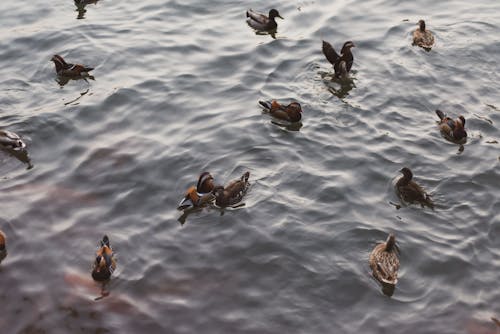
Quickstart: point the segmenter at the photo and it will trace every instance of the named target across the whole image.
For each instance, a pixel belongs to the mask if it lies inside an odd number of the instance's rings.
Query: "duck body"
[[[7,238],[4,233],[0,230],[0,264],[7,255]]]
[[[264,14],[256,12],[249,8],[246,13],[247,20],[246,21],[249,26],[254,29],[261,32],[269,32],[277,30],[277,24],[275,20],[276,17],[283,19],[279,13],[276,9],[271,9],[269,12],[269,17]]]
[[[4,148],[5,149],[9,149],[16,150],[16,151],[24,149],[27,145],[21,140],[20,136],[12,132],[5,130],[0,130],[0,147]]]
[[[198,182],[196,186],[191,186],[187,191],[185,197],[181,201],[178,206],[177,210],[182,210],[190,208],[200,207],[214,200],[214,196],[212,193],[215,187],[214,183],[214,179],[209,172],[203,172],[199,177]]]
[[[329,42],[323,41],[322,49],[323,53],[328,61],[334,66],[335,76],[337,78],[347,78],[353,64],[353,56],[351,50],[352,47],[355,47],[354,42],[350,41],[345,42],[341,50],[340,56]]]
[[[247,172],[242,175],[240,179],[230,182],[226,187],[220,186],[215,187],[214,192],[216,202],[215,202],[217,206],[222,207],[232,206],[240,202],[243,198],[248,188],[249,184],[248,180],[251,173]]]
[[[413,203],[417,202],[421,204],[422,207],[427,206],[432,209],[435,207],[429,195],[425,192],[423,188],[418,185],[417,183],[412,180],[413,175],[410,169],[405,167],[399,171],[404,175],[396,182],[396,190],[399,197],[404,201],[408,203]]]
[[[82,78],[89,77],[88,72],[95,68],[85,66],[80,64],[71,64],[67,63],[62,57],[58,55],[54,55],[51,59],[55,65],[56,72],[59,76],[76,78],[80,77]]]
[[[449,117],[440,110],[436,110],[436,113],[440,120],[439,121],[438,125],[442,133],[445,137],[447,139],[454,142],[465,142],[467,138],[467,133],[464,128],[465,124],[465,118],[462,116],[460,116],[455,120]]]
[[[264,101],[259,101],[259,104],[274,117],[279,119],[284,120],[291,122],[298,122],[301,120],[301,116],[302,110],[300,104],[297,102],[293,102],[287,105],[283,105],[279,103],[275,100],[270,102]]]
[[[92,276],[94,280],[99,281],[105,281],[109,279],[116,268],[116,262],[114,258],[114,254],[112,249],[110,245],[109,238],[105,234],[100,242],[100,246],[96,253],[96,257],[93,268],[92,272]]]
[[[399,250],[396,244],[395,237],[392,233],[387,238],[386,242],[380,243],[374,247],[369,257],[369,263],[373,276],[383,285],[394,288],[398,280],[398,272],[400,264],[398,254],[399,256]]]
[[[413,45],[416,45],[425,49],[430,50],[432,47],[434,43],[434,37],[431,31],[427,30],[426,29],[425,21],[423,20],[418,21],[419,27],[413,33]]]

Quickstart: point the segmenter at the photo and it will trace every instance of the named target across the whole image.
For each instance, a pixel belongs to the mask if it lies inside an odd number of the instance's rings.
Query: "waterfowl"
[[[263,101],[259,101],[259,104],[265,108],[265,110],[269,112],[273,117],[291,122],[299,122],[301,119],[301,115],[302,111],[301,106],[298,102],[293,102],[287,105],[283,105],[279,103],[275,100],[271,102]]]
[[[187,191],[185,197],[181,201],[178,206],[177,210],[182,210],[193,207],[198,207],[210,202],[214,199],[214,195],[212,193],[215,187],[214,184],[214,180],[212,176],[209,172],[203,172],[199,177],[198,182],[196,186],[191,186]]]
[[[329,42],[323,41],[322,49],[323,53],[328,61],[334,66],[335,76],[337,78],[346,78],[353,64],[353,56],[351,50],[351,48],[355,47],[354,42],[350,41],[345,42],[341,50],[340,56]]]
[[[230,182],[226,187],[220,186],[216,186],[213,191],[216,201],[216,205],[220,207],[232,206],[236,204],[241,201],[247,190],[249,185],[248,181],[250,174],[249,172],[245,172],[240,179]]]
[[[0,262],[2,262],[4,258],[5,258],[7,254],[6,247],[6,237],[4,233],[0,229]]]
[[[275,20],[276,17],[283,18],[276,9],[270,9],[268,17],[264,14],[256,12],[249,8],[246,13],[247,19],[246,21],[249,26],[258,31],[265,32],[275,31],[277,28],[277,24]]]
[[[399,197],[404,201],[410,203],[419,202],[424,208],[424,204],[430,208],[434,208],[434,205],[429,195],[425,192],[423,188],[419,186],[416,182],[412,181],[413,175],[410,169],[405,167],[399,171],[404,175],[396,182],[396,189]]]
[[[0,147],[4,148],[5,149],[20,150],[26,147],[26,144],[21,140],[20,136],[10,131],[4,130],[0,130]]]
[[[426,49],[430,50],[432,47],[434,43],[434,37],[431,31],[427,30],[426,29],[425,21],[420,19],[418,23],[419,27],[413,33],[413,45],[416,45],[425,49]]]
[[[108,236],[105,234],[100,242],[100,247],[96,253],[96,257],[93,268],[92,272],[92,276],[94,280],[99,281],[104,281],[109,279],[116,268],[116,262],[114,258],[114,254],[110,244]]]
[[[369,264],[373,275],[383,286],[387,288],[388,292],[393,291],[395,286],[397,283],[398,272],[400,264],[398,254],[399,256],[399,251],[394,234],[389,234],[387,240],[375,246],[369,257]]]
[[[89,76],[88,72],[95,68],[85,66],[80,64],[68,64],[62,57],[58,55],[54,55],[50,60],[54,62],[57,74],[60,76],[71,77],[80,77],[84,78]]]
[[[465,141],[467,137],[467,133],[464,128],[465,124],[465,118],[461,115],[455,120],[449,117],[440,110],[436,110],[436,113],[440,120],[438,124],[441,131],[446,138],[452,141],[458,142]]]

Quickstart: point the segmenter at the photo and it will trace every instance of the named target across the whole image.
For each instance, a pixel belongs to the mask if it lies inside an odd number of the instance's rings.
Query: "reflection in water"
[[[95,80],[94,76],[90,75],[88,75],[84,77],[71,77],[58,75],[56,79],[56,81],[61,87],[61,88],[65,86],[69,81],[74,80],[84,80],[88,85],[89,83],[87,79],[94,80]]]
[[[77,19],[82,19],[86,18],[84,16],[86,12],[86,11],[85,7],[89,4],[95,4],[99,1],[97,0],[75,0],[74,2],[77,8],[78,16],[77,14]]]
[[[344,79],[342,78],[335,78],[334,73],[323,72],[319,72],[322,78],[329,91],[340,99],[342,99],[347,96],[352,89],[356,87],[354,81],[354,77],[348,77]]]
[[[276,39],[276,36],[277,30],[273,30],[271,31],[255,31],[255,34],[258,35],[269,35],[274,39]]]
[[[27,164],[27,168],[28,170],[34,167],[33,165],[26,149],[17,150],[4,148],[0,148],[4,151],[10,155],[16,158],[23,163]]]
[[[286,129],[286,130],[293,131],[298,131],[300,130],[302,126],[302,122],[289,122],[282,120],[273,119],[272,121],[271,119],[271,123]]]

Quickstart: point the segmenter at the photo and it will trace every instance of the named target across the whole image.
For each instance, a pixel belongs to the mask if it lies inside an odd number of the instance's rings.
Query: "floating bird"
[[[100,247],[96,253],[96,257],[94,265],[92,272],[92,276],[94,280],[99,281],[104,281],[109,279],[116,268],[116,262],[114,258],[114,254],[110,244],[108,236],[105,234],[100,242]]]
[[[208,172],[203,172],[199,177],[198,182],[196,186],[191,186],[187,191],[185,197],[181,201],[178,206],[177,210],[183,210],[189,208],[202,206],[207,203],[212,202],[215,196],[211,193],[214,189],[213,176]]]
[[[424,20],[419,20],[418,25],[420,26],[413,33],[413,45],[416,45],[423,48],[427,50],[431,49],[434,43],[434,37],[430,30],[426,30],[426,26]]]
[[[398,256],[399,255],[399,251],[394,234],[389,234],[386,242],[379,243],[372,251],[369,257],[369,262],[373,275],[384,287],[383,292],[391,296],[397,282],[398,272],[400,264]]]
[[[0,147],[4,148],[4,149],[21,150],[26,147],[26,145],[17,134],[14,133],[6,130],[0,130]]]
[[[269,112],[273,117],[291,122],[299,122],[301,119],[302,108],[298,102],[293,102],[287,105],[283,105],[279,103],[275,100],[271,102],[263,101],[259,101],[259,104],[265,108],[265,110]]]
[[[446,138],[451,141],[457,142],[461,142],[465,141],[467,137],[467,133],[464,128],[465,124],[465,118],[461,115],[455,120],[449,117],[440,110],[436,110],[436,114],[440,119],[439,123],[439,127],[441,131]]]
[[[247,24],[254,29],[261,32],[271,32],[277,30],[277,24],[275,20],[276,17],[283,18],[276,9],[271,9],[269,12],[269,16],[256,12],[251,9],[246,11],[247,20]]]
[[[412,181],[413,174],[409,168],[405,167],[399,171],[404,175],[396,182],[396,189],[399,196],[403,200],[408,203],[412,203],[416,202],[420,203],[424,208],[424,204],[425,205],[433,209],[434,205],[429,195],[425,192],[423,188],[419,186],[416,182]]]
[[[245,172],[240,179],[230,182],[226,187],[220,186],[216,186],[213,191],[216,199],[216,205],[220,207],[232,206],[240,202],[248,189],[249,183],[248,181],[250,174],[249,172]]]
[[[0,230],[0,264],[6,256],[7,255],[6,244],[6,236],[3,231]]]
[[[78,64],[68,64],[62,57],[58,55],[54,55],[51,59],[55,65],[56,71],[59,76],[81,78],[90,77],[88,73],[95,68],[88,67]]]
[[[337,78],[347,78],[349,72],[353,64],[353,56],[351,50],[352,47],[355,47],[354,42],[350,41],[345,42],[341,50],[341,54],[339,56],[331,44],[323,40],[322,50],[327,60],[334,66],[335,76]]]

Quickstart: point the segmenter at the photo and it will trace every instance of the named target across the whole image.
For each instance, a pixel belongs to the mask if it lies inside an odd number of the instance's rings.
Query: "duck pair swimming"
[[[369,258],[369,263],[373,276],[382,284],[384,293],[389,296],[392,295],[398,280],[398,272],[400,264],[399,257],[399,251],[394,234],[390,234],[385,242],[380,243],[371,251]]]
[[[199,178],[196,187],[193,186],[188,189],[185,196],[181,201],[177,209],[180,210],[191,208],[201,207],[215,200],[215,204],[220,207],[232,206],[240,202],[248,189],[249,183],[248,181],[250,174],[249,172],[244,173],[241,178],[233,181],[224,187],[219,185],[217,187],[214,183],[214,179],[209,172],[203,172]]]
[[[109,279],[116,268],[116,262],[114,257],[114,253],[111,247],[109,239],[105,234],[100,242],[100,246],[96,252],[96,256],[93,267],[92,274],[93,279],[97,281],[105,281]]]

